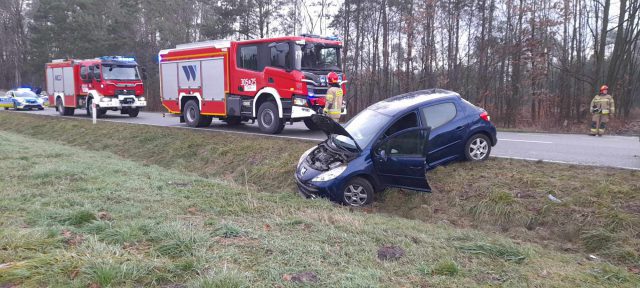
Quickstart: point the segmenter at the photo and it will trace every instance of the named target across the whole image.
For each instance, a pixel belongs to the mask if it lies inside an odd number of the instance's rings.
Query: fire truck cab
[[[193,127],[209,126],[213,118],[218,118],[233,126],[246,121],[257,121],[262,132],[273,134],[281,133],[286,122],[304,121],[310,129],[315,128],[308,117],[322,111],[325,104],[325,95],[328,89],[327,74],[335,71],[338,75],[344,93],[346,80],[341,68],[341,42],[333,39],[309,35],[285,37],[240,41],[218,40],[179,45],[174,49],[163,50],[159,52],[160,78],[162,103],[169,112],[180,116],[181,120]]]
[[[122,114],[127,114],[131,117],[138,117],[139,109],[147,105],[144,95],[144,86],[135,59],[118,56],[105,56],[99,58],[83,60],[71,60],[59,59],[46,64],[45,70],[47,91],[50,105],[55,105],[57,111],[62,115],[73,115],[76,109],[86,109],[87,115],[92,116],[92,104],[95,103],[98,118],[106,114],[108,110],[116,111],[120,110]]]

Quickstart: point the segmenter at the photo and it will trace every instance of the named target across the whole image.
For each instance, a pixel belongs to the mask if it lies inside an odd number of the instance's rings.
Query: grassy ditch
[[[108,152],[98,152],[0,131],[0,184],[0,286],[51,287],[285,287],[309,286],[322,287],[463,287],[489,285],[555,287],[639,286],[640,278],[623,268],[599,261],[588,261],[573,253],[559,253],[534,244],[521,243],[496,234],[376,214],[342,208],[324,201],[309,201],[283,193],[256,193],[245,187],[173,169],[132,161]],[[398,256],[387,260],[382,260],[380,247],[392,247]]]
[[[435,193],[425,194],[391,189],[380,195],[375,205],[365,211],[387,213],[425,222],[462,228],[470,228],[502,234],[518,241],[535,243],[561,251],[592,254],[637,272],[640,262],[640,172],[614,169],[552,164],[501,159],[494,159],[481,163],[458,163],[437,169],[428,175]],[[93,151],[106,151],[145,164],[156,165],[183,173],[188,172],[210,179],[220,179],[248,190],[282,193],[281,197],[296,197],[292,174],[300,154],[314,144],[309,142],[203,131],[109,123],[100,123],[94,127],[89,121],[74,120],[9,113],[0,113],[0,130],[11,131],[32,137],[79,147]],[[563,202],[555,203],[547,198],[550,193]]]

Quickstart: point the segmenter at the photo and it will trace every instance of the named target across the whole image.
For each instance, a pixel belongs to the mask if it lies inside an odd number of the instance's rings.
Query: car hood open
[[[351,134],[346,131],[343,126],[326,116],[317,114],[311,115],[311,121],[321,130],[329,137],[333,134],[338,135],[342,135],[347,137],[353,140],[359,151],[362,151],[357,142],[354,138],[353,138]]]

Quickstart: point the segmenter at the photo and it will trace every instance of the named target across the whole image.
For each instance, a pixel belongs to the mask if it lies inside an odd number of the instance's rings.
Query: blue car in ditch
[[[455,92],[439,89],[432,89],[413,92],[393,97],[374,104],[361,112],[343,126],[325,116],[313,115],[311,121],[327,135],[327,139],[304,153],[297,164],[295,176],[299,192],[307,198],[327,197],[334,201],[353,206],[362,206],[372,203],[374,193],[390,187],[397,187],[426,192],[432,191],[426,179],[426,171],[457,160],[481,161],[488,159],[492,146],[497,144],[496,129],[486,111],[464,100]]]

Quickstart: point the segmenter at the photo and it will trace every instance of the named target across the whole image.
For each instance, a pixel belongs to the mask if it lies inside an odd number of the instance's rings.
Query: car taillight
[[[480,118],[481,118],[485,121],[490,122],[490,118],[489,114],[485,111],[484,111],[480,114]]]

